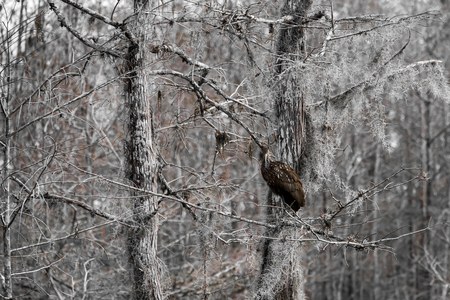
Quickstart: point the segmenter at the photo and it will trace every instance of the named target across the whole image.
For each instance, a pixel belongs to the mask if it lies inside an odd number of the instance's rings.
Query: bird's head
[[[268,147],[266,146],[262,146],[261,148],[260,157],[259,157],[261,165],[267,166],[267,164],[274,160],[272,155]]]

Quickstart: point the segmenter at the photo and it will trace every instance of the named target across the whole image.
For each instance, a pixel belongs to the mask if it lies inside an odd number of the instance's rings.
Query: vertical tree
[[[163,270],[157,256],[157,242],[159,222],[158,211],[158,198],[150,194],[145,195],[145,192],[157,192],[157,175],[158,171],[157,154],[153,130],[154,126],[153,120],[152,96],[156,92],[152,80],[149,76],[147,65],[151,62],[148,57],[151,40],[157,39],[158,30],[153,28],[154,17],[149,16],[146,11],[155,6],[153,2],[137,0],[134,3],[134,12],[135,16],[128,26],[130,38],[128,42],[124,66],[125,88],[125,105],[127,117],[125,124],[126,141],[124,145],[125,149],[125,174],[130,183],[139,190],[131,192],[136,199],[132,205],[133,216],[136,226],[129,228],[127,244],[133,276],[133,290],[135,299],[163,299],[162,279]]]
[[[3,274],[1,277],[2,284],[6,299],[12,299],[12,290],[11,247],[11,216],[10,212],[11,208],[10,170],[11,152],[11,120],[10,115],[11,87],[10,82],[11,78],[12,58],[12,49],[9,38],[6,42],[4,54],[5,58],[5,66],[1,73],[3,73],[1,87],[2,96],[0,100],[0,120],[3,131],[2,137],[0,140],[2,168],[1,171],[0,197],[1,201],[1,218],[3,249]],[[11,25],[6,22],[5,35],[8,36],[11,34],[9,26]]]
[[[362,212],[365,217],[373,216],[378,219],[377,214],[365,213],[362,207],[366,206],[367,195],[377,201],[380,187],[387,179],[381,179],[379,168],[375,166],[374,174],[377,179],[372,186],[367,183],[372,180],[346,181],[344,176],[337,172],[333,162],[347,124],[361,121],[367,124],[368,128],[383,144],[386,149],[391,145],[386,137],[385,108],[385,99],[394,100],[401,95],[399,88],[409,85],[418,90],[431,92],[436,98],[448,101],[448,88],[440,74],[442,70],[438,61],[428,61],[402,66],[400,58],[409,43],[409,39],[402,47],[396,48],[392,41],[392,37],[408,36],[411,26],[426,21],[431,14],[420,14],[412,17],[395,19],[387,21],[371,17],[361,18],[356,22],[352,19],[335,19],[331,14],[331,25],[319,48],[315,43],[320,36],[313,33],[315,26],[310,23],[324,15],[320,12],[309,11],[309,17],[303,23],[308,23],[306,31],[313,36],[304,47],[308,54],[302,55],[292,37],[303,37],[304,30],[300,29],[289,35],[288,49],[297,49],[297,56],[291,55],[289,68],[283,72],[292,76],[284,78],[281,90],[283,96],[276,99],[287,97],[290,101],[275,102],[290,104],[276,110],[275,123],[278,129],[276,136],[280,157],[296,165],[291,159],[299,159],[299,171],[310,192],[314,193],[322,182],[330,181],[342,194],[342,201],[335,198],[337,206],[329,207],[322,217],[324,228],[333,227],[335,221],[345,226],[341,236],[347,236],[352,241],[365,234],[363,224],[354,236],[349,229],[357,219],[367,225],[367,219],[360,219],[356,216]],[[274,287],[274,282],[281,278],[284,284],[279,284],[277,292],[281,290],[285,293],[292,283],[283,276],[296,267],[287,268],[282,259],[284,251],[287,247],[280,246],[279,248],[264,252],[271,261],[267,268],[267,262],[263,261],[263,270],[268,269],[273,274],[266,285],[269,290]],[[343,268],[338,269],[339,285],[335,295],[346,297],[355,297],[362,276],[356,277],[356,265],[351,275]],[[287,141],[298,145],[302,139],[297,139],[298,135],[289,132],[302,132],[295,129],[304,123],[305,140],[299,152],[292,151]],[[427,80],[420,80],[421,84],[411,82],[411,71],[426,77],[430,68],[436,76]],[[290,126],[283,128],[283,116],[295,114],[287,118]],[[348,216],[343,223],[338,216],[344,210]],[[297,1],[298,7],[308,8],[308,2]],[[370,294],[380,298],[380,289],[375,289]],[[379,271],[375,270],[372,274],[379,283]],[[265,245],[285,242],[281,238],[280,241],[268,241]],[[281,298],[293,298],[300,297],[291,293],[289,297],[284,294]],[[366,186],[356,191],[353,187],[359,185]],[[281,27],[278,42],[284,36]],[[291,12],[290,18],[301,15]],[[357,264],[356,253],[351,261]],[[300,108],[305,102],[305,114]],[[290,23],[293,28],[301,22]],[[377,227],[373,227],[373,234],[378,231]],[[426,223],[416,229],[426,228]],[[425,178],[418,173],[419,180]],[[300,258],[296,266],[300,269]],[[378,255],[374,255],[377,264],[378,262]],[[292,82],[289,86],[283,85],[287,82]],[[268,273],[262,272],[262,279]],[[297,120],[303,116],[305,121]],[[288,0],[286,5],[293,5]],[[292,249],[287,253],[295,253]]]
[[[304,28],[309,19],[307,15],[313,1],[293,1],[287,0],[281,9],[281,18],[289,18],[289,24],[281,24],[278,34],[276,45],[276,52],[274,68],[274,81],[280,80],[274,84],[276,91],[274,95],[275,100],[271,105],[274,112],[272,118],[276,126],[276,148],[281,160],[292,165],[297,173],[301,173],[300,161],[305,133],[305,92],[302,80],[302,74],[295,68],[295,64],[305,59]],[[281,229],[278,224],[284,214],[282,210],[276,208],[282,206],[282,199],[270,193],[268,197],[268,205],[275,208],[267,211],[267,219],[277,224],[276,229],[269,229],[266,234],[268,238],[262,243],[262,262],[255,299],[304,299],[303,288],[304,278],[302,266],[303,252],[301,243],[283,241],[280,237],[288,235],[295,239],[299,239],[300,235],[291,229]],[[320,12],[314,19],[322,17]],[[280,274],[281,269],[285,270]]]

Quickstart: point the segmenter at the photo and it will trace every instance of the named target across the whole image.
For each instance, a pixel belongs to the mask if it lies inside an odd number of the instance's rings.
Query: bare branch
[[[164,44],[162,45],[153,45],[151,51],[153,53],[159,53],[170,52],[176,54],[180,57],[181,57],[184,62],[190,65],[195,66],[201,69],[210,69],[212,68],[203,63],[193,59],[186,54],[183,50],[175,46],[168,44]]]
[[[77,3],[70,0],[60,0],[63,2],[70,5],[75,8],[103,22],[116,28],[120,28],[124,24],[116,22],[96,12]]]
[[[71,238],[77,238],[79,234],[85,232],[99,228],[117,222],[115,221],[109,221],[102,224],[96,225],[82,230],[78,230],[75,232],[59,238],[55,238],[47,241],[45,242],[41,242],[36,244],[32,244],[18,248],[14,249],[11,249],[11,253],[25,250],[37,247],[43,246]]]
[[[12,276],[18,276],[25,275],[37,272],[44,270],[45,270],[60,262],[65,258],[63,257],[58,260],[51,263],[50,264],[37,269],[32,270],[18,273],[14,273],[10,275]]]
[[[114,78],[109,80],[103,83],[98,85],[94,88],[89,91],[82,94],[65,103],[54,108],[50,111],[34,119],[23,125],[12,133],[8,134],[8,138],[15,135],[36,122],[41,120],[46,117],[51,115],[59,111],[60,109],[69,105],[83,99],[96,91],[101,89],[120,79],[122,77],[116,77]]]
[[[43,89],[46,84],[59,73],[64,72],[64,79],[73,76],[79,76],[80,74],[71,73],[67,73],[65,72],[69,67],[73,66],[77,63],[81,62],[89,57],[93,54],[95,50],[92,50],[78,59],[72,63],[67,65],[65,65],[54,72],[43,81],[31,94],[18,105],[13,109],[10,111],[9,116],[10,117],[23,107],[26,103],[30,102],[33,97],[39,92]]]
[[[388,23],[383,24],[364,30],[359,31],[355,33],[352,33],[328,39],[330,40],[328,41],[333,41],[341,39],[348,38],[353,36],[366,34],[370,32],[378,30],[382,28],[389,27],[401,24],[411,20],[412,19],[420,18],[425,17],[437,17],[440,13],[436,11],[429,11],[431,12],[427,12],[412,16],[401,18],[397,21],[392,21]],[[338,22],[340,21],[335,21]]]
[[[242,221],[248,223],[265,227],[273,228],[277,227],[274,225],[258,221],[253,220],[238,216],[225,212],[196,205],[181,199],[171,196],[149,191],[126,184],[112,180],[100,175],[86,171],[72,164],[70,165],[79,171],[89,175],[97,179],[105,181],[114,185],[133,190],[137,192],[141,192],[144,195],[148,195],[160,197],[164,199],[171,200],[191,207],[197,209],[214,213],[230,218]]]
[[[33,192],[36,188],[38,184],[41,177],[50,165],[54,158],[57,153],[57,149],[55,141],[50,137],[48,137],[52,139],[54,150],[53,148],[53,153],[45,164],[37,178],[34,185],[32,189],[28,191],[28,194],[24,201],[14,209],[12,215],[11,215],[9,224],[7,224],[7,227],[10,227],[14,221],[19,211],[22,211],[26,203],[30,198],[31,197]]]
[[[339,94],[334,96],[329,99],[324,101],[320,101],[308,106],[312,108],[318,107],[322,107],[328,102],[337,107],[339,107],[342,109],[346,108],[348,104],[353,98],[356,93],[361,90],[368,87],[374,86],[371,79],[366,79],[354,85],[345,91]],[[411,64],[403,68],[395,70],[384,76],[386,78],[390,78],[398,74],[404,73],[412,69],[418,68],[418,67],[430,64],[430,65],[443,63],[439,60],[429,60],[427,61],[422,61]],[[374,72],[372,76],[374,76],[379,73],[381,69]]]
[[[60,23],[63,27],[67,28],[68,31],[84,44],[87,46],[100,52],[103,52],[118,58],[123,58],[123,54],[113,50],[95,44],[83,38],[79,32],[70,26],[57,8],[53,1],[54,0],[47,0],[51,8],[57,16]]]
[[[415,170],[417,170],[417,168],[401,168],[401,169],[395,172],[395,173],[381,181],[380,183],[376,184],[369,188],[365,190],[359,191],[358,196],[349,201],[344,204],[340,202],[338,202],[342,205],[338,205],[338,206],[337,210],[333,213],[331,215],[327,220],[329,222],[335,218],[338,214],[359,199],[360,199],[376,189],[385,183],[389,181],[400,173],[404,171]],[[423,175],[421,171],[420,173],[410,180],[408,182],[418,179],[423,179]],[[385,186],[384,188],[379,191],[382,191],[386,189],[386,187]]]
[[[130,217],[130,219],[124,219],[107,213],[101,210],[94,208],[83,202],[63,196],[47,193],[45,193],[41,196],[45,199],[51,201],[58,201],[76,205],[91,213],[103,218],[109,220],[120,223],[129,227],[133,227],[133,221]]]

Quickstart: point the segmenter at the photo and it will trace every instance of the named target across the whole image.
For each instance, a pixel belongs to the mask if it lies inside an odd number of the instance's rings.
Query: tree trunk
[[[373,295],[372,299],[382,299],[381,295],[380,276],[379,258],[377,249],[375,249],[373,253]],[[380,157],[381,145],[378,143],[376,147],[376,150],[374,166],[374,181],[373,179],[374,184],[378,184],[381,180],[380,171],[380,164],[381,160]],[[378,194],[373,195],[373,219],[377,221],[378,215],[379,205]],[[371,235],[373,239],[377,239],[378,226],[378,222],[372,222],[372,230]]]
[[[132,25],[138,38],[128,47],[128,56],[124,68],[128,75],[125,87],[125,102],[127,114],[127,121],[125,125],[126,137],[124,148],[125,152],[125,165],[126,177],[135,187],[155,192],[157,188],[156,176],[158,167],[153,134],[153,125],[151,99],[152,84],[146,75],[146,65],[148,50],[145,46],[149,36],[149,17],[145,14],[141,14],[142,9],[140,1],[135,1],[136,23]],[[162,266],[157,257],[157,239],[159,219],[157,214],[158,198],[137,192],[131,192],[134,221],[139,226],[129,229],[127,245],[129,256],[129,260],[132,270],[134,299],[163,299],[163,293],[161,280]]]
[[[274,120],[278,125],[277,134],[277,155],[280,160],[292,166],[296,172],[300,174],[299,161],[302,149],[302,143],[305,134],[304,119],[304,105],[303,98],[304,88],[296,74],[285,74],[292,62],[302,57],[304,32],[301,26],[306,18],[306,14],[311,5],[312,1],[308,0],[286,0],[281,12],[282,16],[293,16],[292,23],[288,25],[281,25],[277,42],[277,58],[275,66],[275,75],[282,77],[277,87],[274,109],[275,113]],[[304,299],[304,276],[301,263],[303,255],[301,242],[287,241],[281,238],[287,236],[295,240],[297,231],[283,228],[278,228],[274,230],[267,230],[266,235],[273,238],[263,241],[261,272],[257,282],[257,291],[254,299],[281,299],[285,300]],[[281,198],[269,193],[268,200],[269,207],[275,207],[275,209],[269,208],[267,214],[267,220],[275,223],[285,215],[284,211],[276,208],[283,206]],[[291,26],[295,23],[299,26]]]
[[[422,99],[421,106],[421,115],[422,129],[421,133],[422,141],[422,170],[427,174],[430,170],[431,161],[430,160],[430,140],[429,142],[431,136],[430,132],[431,128],[430,123],[430,102],[426,100]],[[426,226],[430,216],[429,213],[429,207],[430,195],[431,187],[430,189],[431,180],[423,181],[422,198],[423,226]]]
[[[430,144],[431,130],[430,120],[431,122],[430,113],[431,106],[429,100],[422,99],[421,104],[421,134],[422,142],[421,149],[422,171],[428,176],[431,168]],[[429,208],[429,204],[431,193],[431,179],[422,182],[422,193],[421,197],[422,213],[422,223],[421,228],[425,228],[428,224],[430,217]],[[417,283],[416,299],[424,299],[429,297],[429,282],[430,280],[428,271],[421,266],[417,268]],[[427,247],[428,241],[428,231],[419,234],[420,243],[424,248]],[[419,250],[419,257],[422,257],[426,254],[421,250]],[[417,295],[424,295],[423,297]]]
[[[280,159],[286,162],[294,165],[294,170],[299,173],[300,167],[298,162],[302,152],[302,143],[305,137],[304,102],[304,96],[305,88],[302,83],[301,76],[298,76],[297,71],[290,74],[287,70],[292,62],[301,58],[304,50],[303,40],[304,32],[302,27],[287,25],[282,25],[280,31],[277,43],[277,50],[278,60],[276,64],[276,74],[283,77],[278,87],[278,91],[275,105],[276,119],[278,125],[277,140],[277,148]],[[308,0],[287,0],[282,10],[282,17],[289,15],[294,17],[293,23],[301,25],[303,20],[306,19],[306,14],[311,5],[312,1]]]
[[[0,126],[4,129],[0,133],[0,145],[1,153],[0,160],[2,163],[0,166],[1,173],[0,182],[0,214],[2,230],[3,250],[3,273],[1,278],[1,282],[3,289],[3,293],[2,298],[7,299],[12,299],[12,279],[11,250],[11,231],[10,227],[11,205],[11,197],[9,173],[10,168],[11,150],[10,123],[9,108],[9,104],[11,92],[11,84],[10,80],[11,76],[11,50],[12,48],[10,44],[11,39],[6,39],[6,49],[3,49],[6,57],[6,66],[4,72],[6,73],[2,81],[2,88],[1,92],[3,96],[0,99]],[[7,37],[9,33],[7,29]]]
[[[443,268],[442,272],[443,278],[448,278],[448,271],[450,267],[448,254],[450,250],[450,240],[449,242],[450,234],[450,226],[447,226],[445,230],[446,243],[444,243]],[[447,211],[450,211],[450,182],[447,174],[447,181],[446,179],[447,187]],[[450,283],[444,283],[441,293],[441,298],[442,300],[446,299],[449,288]],[[447,106],[444,106],[444,124],[445,128],[449,125],[446,117],[449,111]],[[448,135],[444,135],[444,148],[448,150]]]

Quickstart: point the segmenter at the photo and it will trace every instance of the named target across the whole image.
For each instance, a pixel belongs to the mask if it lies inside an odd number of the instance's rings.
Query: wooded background
[[[1,299],[448,299],[450,295],[450,166],[450,86],[450,1],[313,1],[307,0],[245,1],[127,1],[21,0],[0,2],[0,92],[0,188],[2,241]],[[306,206],[296,215],[271,194],[259,171],[259,148],[255,141],[268,144],[277,159],[289,164],[297,171],[307,192]]]

